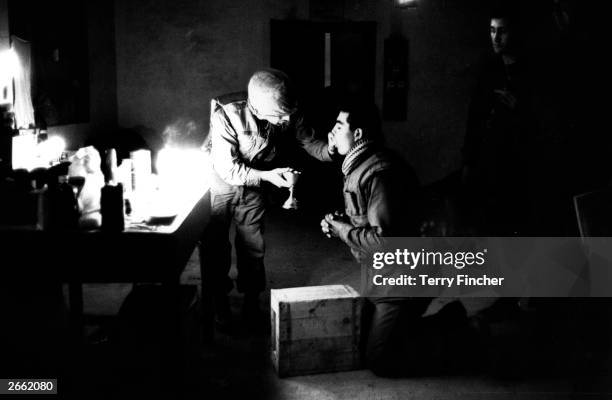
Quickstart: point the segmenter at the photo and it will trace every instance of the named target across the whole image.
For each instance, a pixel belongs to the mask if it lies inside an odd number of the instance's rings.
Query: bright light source
[[[395,0],[397,6],[401,8],[412,8],[416,7],[417,3],[418,0]]]
[[[66,147],[64,139],[58,136],[51,136],[45,141],[38,144],[38,156],[44,163],[48,165],[60,159],[62,154]]]
[[[205,158],[206,154],[202,151],[198,149],[163,148],[160,151],[157,158],[157,169],[160,181],[160,188],[173,187],[177,188],[182,187],[186,188],[201,184],[206,178],[206,165]]]
[[[16,53],[13,49],[8,49],[0,52],[0,82],[4,82],[17,76],[20,70],[20,66],[19,59]]]
[[[12,169],[22,169],[31,170],[34,168],[38,167],[36,153],[37,155],[37,137],[33,134],[21,134],[12,137]]]
[[[210,184],[209,175],[209,164],[207,160],[207,154],[199,149],[186,149],[175,147],[165,147],[159,151],[156,163],[159,181],[159,187],[160,199],[165,209],[169,212],[179,209],[182,203],[189,200],[195,195],[201,194],[202,188]]]

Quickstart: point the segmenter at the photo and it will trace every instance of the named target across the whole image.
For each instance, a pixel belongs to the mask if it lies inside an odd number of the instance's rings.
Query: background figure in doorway
[[[538,149],[538,124],[532,109],[532,89],[528,64],[521,52],[516,17],[509,9],[501,8],[491,15],[489,28],[493,53],[485,65],[470,104],[466,136],[463,149],[464,165],[462,176],[467,196],[468,213],[476,224],[475,233],[482,235],[510,236],[532,234],[533,209],[532,192],[537,183],[530,178],[537,167]]]

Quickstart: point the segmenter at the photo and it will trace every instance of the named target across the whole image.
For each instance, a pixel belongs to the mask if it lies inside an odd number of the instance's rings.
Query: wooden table
[[[184,198],[178,212],[169,225],[128,224],[123,232],[107,232],[99,230],[83,231],[41,231],[32,226],[0,226],[0,284],[17,286],[69,284],[72,321],[79,320],[82,313],[83,305],[81,284],[86,283],[143,283],[154,282],[161,283],[164,288],[166,310],[160,310],[160,314],[169,318],[166,335],[169,343],[178,337],[179,321],[178,305],[179,301],[180,277],[210,218],[210,192],[204,188],[198,192]],[[169,345],[167,355],[170,360],[168,366],[170,373],[181,374],[175,363],[176,349]]]
[[[159,282],[169,284],[176,284],[184,268],[207,224],[210,216],[210,192],[206,190],[184,201],[177,215],[169,225],[127,224],[123,232],[107,232],[99,230],[49,231],[39,230],[32,226],[0,226],[0,243],[2,260],[11,260],[14,266],[8,269],[0,268],[0,278],[6,278],[34,280],[58,280],[62,282],[100,283],[121,282]]]

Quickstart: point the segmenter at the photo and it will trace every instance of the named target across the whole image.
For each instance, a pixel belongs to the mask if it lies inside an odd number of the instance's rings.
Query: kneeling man
[[[410,237],[419,236],[420,207],[420,190],[418,181],[412,168],[390,151],[382,147],[380,123],[376,106],[367,102],[357,101],[347,101],[339,107],[339,114],[330,136],[337,149],[338,154],[345,156],[343,163],[345,212],[338,212],[326,215],[321,222],[322,231],[329,237],[337,237],[347,244],[356,260],[361,263],[373,249],[378,248],[385,237]],[[431,303],[431,298],[398,298],[382,297],[368,299],[364,312],[365,358],[367,365],[378,375],[402,375],[422,371],[423,363],[429,359],[428,347],[425,343],[433,336],[427,332],[433,326],[437,332],[441,327],[431,319],[421,318]],[[462,306],[455,302],[460,310],[447,306],[442,314],[466,316]]]

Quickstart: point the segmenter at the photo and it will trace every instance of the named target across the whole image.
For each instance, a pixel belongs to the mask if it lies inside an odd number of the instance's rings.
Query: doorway
[[[339,94],[357,94],[373,100],[375,83],[376,39],[376,22],[324,22],[271,20],[271,66],[284,71],[291,77],[298,89],[306,111],[316,109],[316,124],[323,128],[321,119],[329,121],[330,113],[335,111],[335,100]]]
[[[327,134],[335,123],[339,97],[347,95],[361,95],[374,101],[376,48],[376,22],[324,22],[271,20],[271,67],[285,71],[291,77],[300,93],[301,108],[309,125],[313,127],[319,139],[327,141]],[[319,218],[323,213],[343,208],[342,187],[342,176],[339,163],[319,163],[307,157],[306,167],[298,185],[301,208]]]

